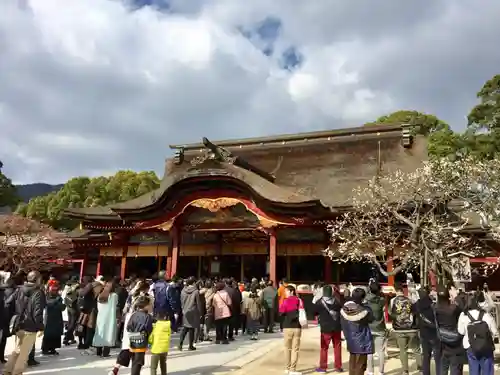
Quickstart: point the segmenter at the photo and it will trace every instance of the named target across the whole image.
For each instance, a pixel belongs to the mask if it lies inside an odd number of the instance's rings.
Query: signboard
[[[220,272],[220,262],[218,261],[211,261],[210,266],[210,273],[213,274],[219,274]]]
[[[467,255],[461,254],[457,254],[457,256],[451,257],[450,261],[453,281],[457,283],[467,283],[472,281],[472,272],[470,264],[470,259]]]

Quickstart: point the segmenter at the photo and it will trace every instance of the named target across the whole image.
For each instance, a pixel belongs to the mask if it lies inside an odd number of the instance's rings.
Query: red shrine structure
[[[101,207],[66,209],[65,215],[80,222],[79,228],[71,233],[77,252],[81,255],[85,274],[119,275],[123,278],[132,274],[150,274],[165,269],[169,276],[232,276],[238,279],[267,276],[274,281],[284,278],[297,282],[355,280],[365,280],[370,266],[359,264],[336,265],[322,254],[329,242],[326,226],[340,214],[350,209],[349,202],[353,189],[363,185],[379,173],[389,173],[397,169],[413,171],[427,158],[427,143],[425,137],[413,135],[409,127],[398,125],[384,125],[266,137],[213,142],[205,138],[202,143],[169,146],[175,150],[175,157],[166,160],[165,173],[158,189],[130,201]],[[391,254],[388,254],[388,269],[392,267]]]

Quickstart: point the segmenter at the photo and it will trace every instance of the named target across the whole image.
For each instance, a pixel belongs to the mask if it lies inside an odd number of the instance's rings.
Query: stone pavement
[[[176,348],[178,343],[179,335],[174,333],[172,340],[172,349],[168,356],[167,366],[169,375],[208,375],[231,372],[240,368],[250,362],[262,357],[265,353],[282,344],[281,333],[262,334],[260,341],[251,341],[248,337],[237,336],[235,341],[228,345],[216,345],[212,343],[202,343],[197,345],[198,350],[191,352],[186,350],[179,352]],[[112,351],[112,357],[103,359],[95,356],[82,355],[75,347],[60,348],[60,355],[55,357],[46,357],[37,354],[37,360],[41,362],[39,366],[27,369],[24,375],[47,374],[76,375],[106,375],[114,365],[118,349]],[[149,374],[149,358],[146,358],[146,366],[142,369],[142,374]],[[12,350],[13,340],[9,339],[6,350],[6,354]],[[131,370],[125,368],[120,371],[120,375],[129,375]],[[37,350],[41,344],[41,339],[37,340]]]
[[[283,346],[281,342],[279,345],[275,345],[272,351],[268,351],[258,359],[245,365],[245,366],[235,370],[230,369],[231,375],[274,375],[283,374],[284,370],[284,361],[285,359]],[[298,370],[304,374],[313,374],[319,363],[319,327],[311,327],[303,332],[301,343],[301,347]],[[389,348],[388,353],[388,358],[385,369],[385,375],[391,375],[402,374],[398,350],[395,348]],[[348,370],[348,365],[349,355],[343,342],[343,350],[342,357],[344,370]],[[410,355],[410,374],[418,374],[415,362]],[[329,350],[329,369],[333,370],[333,349]],[[468,366],[464,366],[464,374],[468,374]],[[378,374],[378,366],[376,366],[375,373]],[[434,369],[432,363],[432,374],[434,374]]]
[[[274,334],[260,334],[258,341],[251,341],[247,337],[237,336],[236,341],[228,345],[217,345],[210,343],[197,344],[198,350],[194,352],[185,351],[180,352],[176,349],[179,335],[174,333],[172,340],[172,346],[167,365],[169,375],[272,375],[283,374],[284,366],[284,352],[282,336],[279,332]],[[46,357],[37,355],[37,360],[41,362],[40,366],[27,369],[24,375],[37,374],[86,375],[106,375],[113,366],[119,350],[113,350],[110,358],[103,359],[93,356],[83,355],[74,347],[60,349],[60,356],[54,357]],[[314,373],[319,361],[319,328],[314,326],[303,332],[298,370],[306,374]],[[389,348],[389,358],[386,365],[386,374],[393,375],[401,373],[397,349]],[[343,354],[344,370],[348,367],[348,354],[343,344]],[[141,374],[149,374],[149,358],[147,357],[145,366]],[[333,367],[333,352],[330,348],[329,357],[329,368]],[[12,350],[13,340],[9,339],[6,354]],[[415,362],[411,360],[411,372],[415,374],[416,370]],[[130,370],[125,368],[119,372],[123,375],[130,375]],[[37,343],[37,349],[41,344],[41,338]],[[463,373],[468,374],[466,365]]]

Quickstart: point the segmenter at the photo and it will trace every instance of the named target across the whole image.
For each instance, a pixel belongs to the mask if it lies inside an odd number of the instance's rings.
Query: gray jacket
[[[262,290],[261,294],[261,298],[262,306],[266,308],[273,309],[274,309],[276,305],[277,295],[277,289],[272,286],[267,286]]]
[[[183,316],[182,322],[184,327],[191,328],[199,328],[201,315],[203,311],[203,307],[201,303],[200,295],[198,289],[195,285],[190,285],[183,288],[181,292],[181,305]]]

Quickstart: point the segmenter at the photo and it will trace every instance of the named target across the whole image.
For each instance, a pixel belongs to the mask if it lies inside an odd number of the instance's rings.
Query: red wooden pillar
[[[269,271],[270,281],[271,279],[276,287],[277,285],[277,279],[276,281],[277,275],[277,243],[276,232],[277,231],[273,230],[270,232],[269,243]]]
[[[172,249],[170,254],[170,273],[169,278],[173,277],[177,272],[178,261],[179,255],[179,248],[180,240],[179,242],[180,233],[179,228],[175,226],[172,229]],[[168,267],[168,258],[167,260],[167,269]]]
[[[393,255],[393,251],[392,249],[387,251],[387,271],[388,273],[393,271],[394,270]],[[391,275],[393,276],[388,276],[388,285],[392,287],[394,287],[395,283],[395,275]]]
[[[172,272],[172,258],[170,250],[169,251],[166,261],[166,274],[168,279],[170,279],[172,275],[171,270]]]
[[[330,258],[326,256],[324,258],[324,279],[325,283],[330,284],[332,283],[332,262]]]
[[[80,272],[80,282],[82,282],[83,278],[85,275],[85,270],[87,265],[88,259],[88,254],[87,250],[84,250],[83,258],[82,260]]]
[[[97,264],[96,273],[96,277],[99,277],[101,272],[101,269],[102,257],[103,256],[99,255]]]
[[[121,265],[120,272],[120,276],[121,280],[124,280],[126,276],[127,255],[128,253],[128,243],[127,243],[123,245],[122,250]]]

